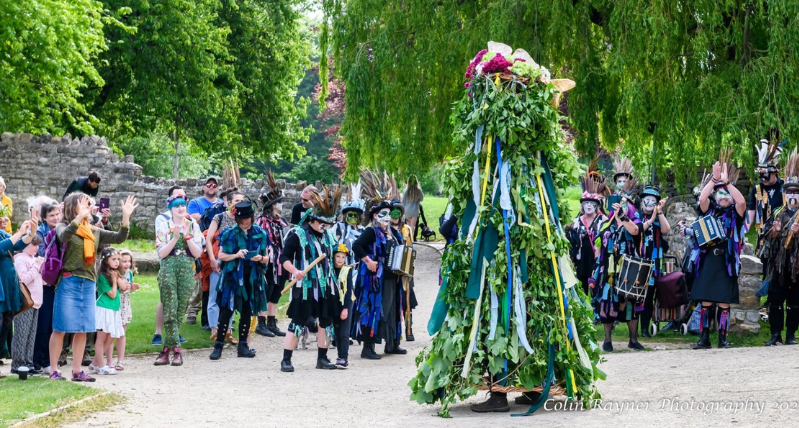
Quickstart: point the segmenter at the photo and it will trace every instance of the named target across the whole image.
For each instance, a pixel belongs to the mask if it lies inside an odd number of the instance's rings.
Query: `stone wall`
[[[6,132],[0,136],[0,152],[2,156],[0,163],[0,173],[7,185],[6,194],[12,199],[14,206],[12,222],[17,225],[28,218],[27,198],[38,195],[45,195],[60,201],[68,185],[77,177],[87,175],[90,170],[96,170],[101,176],[99,197],[110,197],[113,214],[112,223],[121,220],[120,202],[130,194],[137,196],[140,206],[133,214],[132,223],[149,234],[154,233],[154,220],[158,213],[164,211],[168,188],[181,184],[190,199],[201,196],[202,178],[172,180],[142,175],[142,168],[134,162],[133,156],[125,156],[120,159],[108,146],[105,137],[89,136],[74,138],[68,134],[62,137],[53,137],[49,135],[35,136],[31,134],[14,134]],[[284,188],[285,198],[283,202],[284,217],[288,218],[292,206],[300,200],[299,195],[306,182],[292,184],[278,179],[279,185]],[[266,189],[264,180],[243,180],[241,191],[254,200]]]

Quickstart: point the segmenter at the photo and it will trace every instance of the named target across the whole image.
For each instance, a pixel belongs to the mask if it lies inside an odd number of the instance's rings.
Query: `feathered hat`
[[[266,171],[266,179],[269,190],[265,192],[260,195],[260,199],[263,205],[264,210],[265,209],[280,201],[284,199],[282,189],[280,189],[275,179],[271,170]]]
[[[758,166],[757,164],[758,173],[764,173],[768,174],[779,172],[778,167],[779,157],[783,150],[783,146],[787,143],[788,139],[785,140],[778,145],[769,143],[768,139],[761,139],[759,142],[759,146],[756,146],[758,157]]]
[[[740,172],[736,165],[731,162],[731,156],[733,151],[732,147],[727,149],[724,149],[720,152],[718,162],[723,166],[726,164],[728,168],[728,177],[729,183],[735,185],[739,179]],[[700,188],[704,188],[712,178],[712,174],[708,174],[706,173],[702,181]],[[715,188],[725,187],[727,183],[719,182],[715,184]]]
[[[381,174],[363,168],[361,171],[362,193],[365,200],[365,211],[368,212],[370,217],[376,212],[384,208],[392,209],[393,205],[391,201],[400,199],[395,180],[385,172]]]
[[[310,195],[314,202],[314,207],[310,208],[311,211],[310,218],[327,224],[331,224],[335,223],[336,210],[337,210],[343,189],[342,187],[336,185],[332,191],[328,186],[324,186],[321,190],[314,192]]]
[[[630,181],[633,177],[633,172],[632,159],[625,157],[621,157],[617,154],[614,158],[613,164],[615,172],[613,178],[614,184],[618,178],[622,176],[626,176]]]
[[[785,169],[785,175],[786,175],[783,186],[783,190],[792,189],[799,189],[799,153],[797,153],[796,147],[791,153],[786,162]]]
[[[350,185],[349,199],[342,206],[341,212],[344,213],[348,211],[356,211],[360,214],[363,214],[364,212],[365,201],[361,197],[361,192],[362,186],[360,178],[357,183]]]
[[[601,205],[604,191],[605,191],[605,178],[603,177],[596,171],[597,157],[594,157],[589,163],[585,176],[581,178],[581,182],[583,193],[580,202],[591,201]]]

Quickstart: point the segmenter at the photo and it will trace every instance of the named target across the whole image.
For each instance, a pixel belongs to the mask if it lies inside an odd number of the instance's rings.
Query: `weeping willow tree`
[[[651,161],[653,136],[658,146],[654,160],[659,167],[686,167],[711,160],[721,146],[747,147],[734,153],[739,160],[751,166],[751,144],[769,132],[787,137],[799,130],[799,119],[794,110],[799,101],[799,2],[792,0],[770,0],[753,3],[733,0],[666,0],[650,2],[599,0],[435,0],[323,0],[322,48],[330,50],[335,62],[335,74],[346,83],[346,117],[341,130],[348,157],[348,175],[353,176],[361,166],[377,166],[396,171],[420,171],[464,149],[452,143],[451,107],[464,94],[462,60],[480,49],[488,39],[523,47],[556,77],[569,77],[578,84],[567,99],[569,119],[574,130],[576,150],[591,155],[599,143],[612,150],[621,143],[639,166]],[[651,123],[656,123],[654,135],[649,132]]]

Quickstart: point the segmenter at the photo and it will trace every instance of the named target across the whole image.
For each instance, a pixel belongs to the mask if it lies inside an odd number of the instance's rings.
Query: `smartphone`
[[[110,207],[110,198],[100,198],[99,204],[99,208],[101,211],[105,209],[109,209]]]

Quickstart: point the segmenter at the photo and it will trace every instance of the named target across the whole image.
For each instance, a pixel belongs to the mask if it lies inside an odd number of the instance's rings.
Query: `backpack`
[[[215,216],[226,211],[226,206],[222,203],[217,203],[204,211],[201,217],[199,224],[201,231],[206,231],[210,226],[212,221]]]
[[[45,246],[44,255],[45,260],[41,269],[42,278],[45,284],[56,286],[62,270],[66,245],[65,243],[59,245],[55,227],[46,234],[44,241]]]

